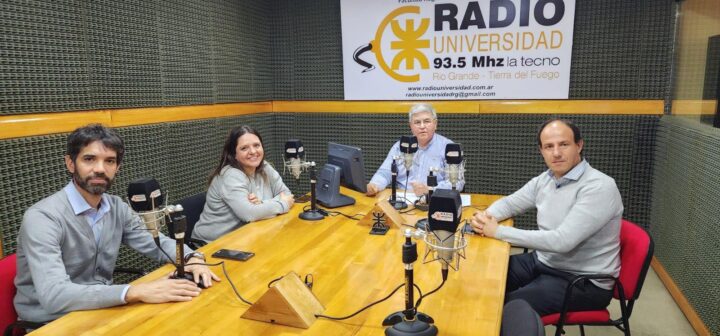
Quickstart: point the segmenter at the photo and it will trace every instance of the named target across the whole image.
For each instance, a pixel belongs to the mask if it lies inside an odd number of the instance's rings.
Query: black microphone
[[[409,176],[410,167],[411,169],[414,156],[418,149],[418,142],[416,136],[401,136],[399,146],[401,153],[403,153],[404,165]]]
[[[173,232],[171,232],[176,242],[176,260],[175,264],[176,268],[176,273],[170,278],[177,279],[184,279],[195,283],[193,274],[185,272],[185,261],[184,257],[185,235],[187,227],[187,219],[184,213],[184,208],[179,204],[175,206],[170,206],[170,219],[172,222]],[[201,288],[206,288],[201,280],[195,284]]]
[[[452,261],[455,251],[451,249],[455,248],[455,234],[459,225],[462,212],[462,204],[460,194],[458,190],[437,189],[432,193],[428,216],[428,227],[430,231],[437,239],[438,245],[448,250],[438,250],[438,256],[442,266],[443,279],[447,279],[448,267]]]
[[[426,200],[428,204],[433,193],[438,184],[437,178],[436,174],[435,176],[432,169],[431,169],[427,178],[427,182],[428,190],[427,198]]]
[[[164,220],[164,213],[157,208],[164,203],[164,196],[161,190],[159,182],[153,178],[140,178],[129,183],[127,191],[127,197],[132,209],[139,214],[146,227],[151,233],[156,244],[160,247],[159,236],[159,227]]]
[[[461,145],[458,143],[447,143],[445,150],[445,158],[447,165],[446,172],[447,170],[448,177],[453,189],[456,189],[456,186],[459,180],[463,179],[463,169],[462,165],[464,157]]]
[[[305,156],[304,147],[301,141],[297,139],[289,139],[285,144],[285,149],[284,156],[286,160],[285,164],[289,169],[293,176],[297,179],[299,179],[303,166],[305,162],[304,160]]]
[[[171,213],[171,219],[173,223],[173,228],[174,232],[172,232],[174,238],[176,242],[176,277],[182,279],[186,278],[184,268],[185,264],[184,259],[184,240],[187,223],[186,217],[184,214],[183,208],[180,204],[174,207],[174,212]]]

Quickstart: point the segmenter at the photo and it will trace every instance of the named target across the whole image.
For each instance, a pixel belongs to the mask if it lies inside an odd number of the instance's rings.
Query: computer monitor
[[[363,156],[361,148],[345,145],[329,142],[328,145],[328,164],[332,164],[341,168],[341,184],[349,188],[364,193],[367,191],[367,185],[364,167]]]

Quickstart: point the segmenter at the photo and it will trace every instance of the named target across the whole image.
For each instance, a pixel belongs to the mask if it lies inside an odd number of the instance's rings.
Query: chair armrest
[[[587,274],[583,275],[578,275],[572,278],[566,288],[563,303],[563,307],[561,313],[561,321],[564,316],[564,312],[566,312],[568,308],[569,302],[572,295],[573,288],[581,281],[590,280],[610,280],[614,281],[614,287],[617,282],[617,278],[611,275],[605,274]]]
[[[562,308],[560,312],[560,315],[557,326],[558,326],[558,331],[561,330],[565,322],[566,316],[568,311],[569,305],[570,300],[572,296],[573,289],[579,281],[592,280],[610,280],[614,281],[614,287],[619,285],[618,279],[611,275],[605,274],[588,274],[584,275],[578,275],[572,278],[569,283],[566,289]],[[624,294],[621,298],[624,299]],[[622,288],[619,290],[622,291]]]

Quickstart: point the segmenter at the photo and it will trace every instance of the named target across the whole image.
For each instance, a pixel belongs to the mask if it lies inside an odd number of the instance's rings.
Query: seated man
[[[578,274],[609,274],[617,277],[620,269],[619,248],[619,236],[623,206],[620,194],[613,179],[592,167],[582,158],[583,142],[579,129],[571,122],[560,120],[549,120],[540,127],[538,134],[539,149],[549,170],[532,179],[518,191],[494,203],[485,211],[476,212],[470,223],[478,234],[506,241],[512,244],[535,249],[533,253],[514,255],[510,258],[506,289],[506,302],[517,299],[524,299],[542,316],[559,312],[563,304],[564,293],[569,279]],[[612,298],[612,281],[593,281],[578,283],[569,306],[570,310],[593,310],[606,308]],[[498,221],[523,213],[532,208],[537,208],[537,223],[539,230],[526,230],[498,225]]]
[[[429,104],[422,103],[413,105],[409,112],[409,125],[413,135],[417,137],[419,147],[414,157],[409,179],[407,177],[407,171],[402,163],[398,163],[398,172],[397,177],[398,189],[412,190],[418,197],[428,192],[427,179],[431,168],[445,169],[445,146],[453,141],[435,132],[438,123],[435,109]],[[391,168],[393,157],[402,155],[398,141],[391,148],[388,155],[367,186],[367,196],[373,196],[388,186],[391,182]],[[436,188],[443,189],[451,189],[451,185],[444,172],[440,170],[437,174],[438,184]],[[460,181],[457,186],[457,190],[463,190],[464,182]]]
[[[168,261],[140,220],[119,197],[105,194],[112,184],[124,155],[124,141],[112,130],[99,125],[89,125],[78,129],[68,136],[65,164],[73,178],[63,189],[33,205],[25,212],[18,236],[15,308],[21,320],[40,322],[51,321],[71,311],[103,308],[134,302],[160,303],[175,301],[188,301],[200,294],[200,288],[192,281],[170,279],[166,277],[147,283],[132,285],[113,285],[112,277],[121,242],[147,256],[164,263]],[[185,268],[194,275],[195,282],[201,280],[205,286],[212,286],[212,280],[220,281],[206,266],[192,265]],[[175,241],[161,235],[161,247],[172,257],[175,253]],[[204,263],[204,257],[185,246],[186,258],[189,263]]]

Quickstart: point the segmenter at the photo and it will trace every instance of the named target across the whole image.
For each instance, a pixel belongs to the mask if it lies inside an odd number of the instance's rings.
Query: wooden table
[[[311,272],[314,277],[313,292],[325,307],[324,315],[341,316],[350,314],[390,293],[393,288],[404,282],[401,249],[404,239],[401,230],[393,228],[385,236],[369,235],[369,228],[342,216],[328,217],[315,223],[301,220],[297,217],[305,204],[296,204],[288,214],[249,224],[200,249],[208,256],[220,248],[255,251],[256,256],[246,262],[226,261],[225,265],[232,280],[244,298],[254,302],[266,291],[268,282],[293,271],[303,276]],[[381,322],[389,314],[404,309],[404,293],[402,289],[391,298],[349,319],[340,322],[320,318],[307,330],[239,318],[250,307],[235,296],[220,267],[212,268],[223,279],[189,302],[158,304],[134,304],[92,311],[73,312],[36,331],[33,335],[278,335],[294,334],[317,335],[382,335],[384,330]],[[466,252],[467,259],[461,260],[459,272],[451,270],[448,280],[442,289],[423,300],[419,310],[433,317],[441,335],[499,335],[509,249],[508,243],[471,234]],[[415,281],[425,293],[437,287],[441,281],[439,262],[421,263],[426,243],[418,241],[419,260],[415,264]],[[344,188],[343,193],[356,199],[356,205],[336,209],[348,214],[367,213],[377,200]],[[174,269],[169,264],[135,281],[140,284],[166,275]],[[472,205],[483,208],[501,196],[472,195]],[[463,218],[469,218],[475,209],[466,207]],[[210,263],[221,261],[208,257]],[[512,225],[510,220],[503,225]]]

